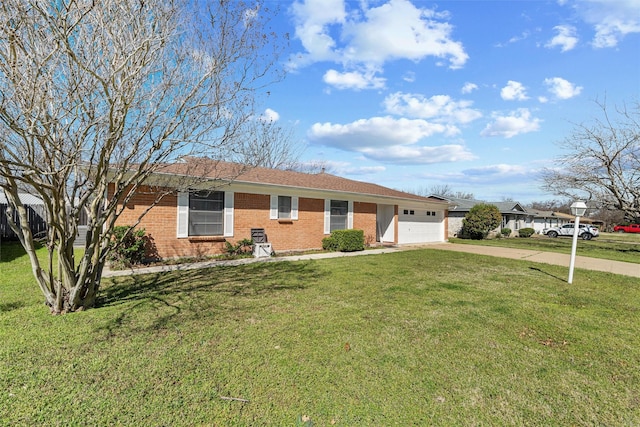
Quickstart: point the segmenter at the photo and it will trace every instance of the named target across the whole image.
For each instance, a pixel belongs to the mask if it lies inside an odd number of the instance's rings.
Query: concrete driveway
[[[431,249],[435,249],[464,252],[506,258],[525,260],[535,262],[569,267],[570,261],[570,254],[564,254],[521,249],[508,248],[463,244],[442,243],[425,246]],[[640,277],[640,264],[607,260],[603,259],[580,256],[576,256],[575,264],[575,268],[597,271],[607,272],[636,277]]]

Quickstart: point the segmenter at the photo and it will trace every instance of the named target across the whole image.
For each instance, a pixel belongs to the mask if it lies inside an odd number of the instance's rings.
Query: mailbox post
[[[568,283],[572,285],[573,277],[573,273],[575,265],[575,261],[578,235],[579,231],[579,225],[580,217],[585,215],[587,206],[584,202],[580,201],[575,201],[571,206],[571,212],[575,217],[574,226],[574,230],[572,246],[570,262],[569,270]]]

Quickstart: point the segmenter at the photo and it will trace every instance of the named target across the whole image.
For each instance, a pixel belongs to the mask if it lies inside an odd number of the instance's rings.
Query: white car
[[[555,238],[559,236],[572,237],[574,232],[574,224],[573,223],[569,224],[566,224],[560,227],[555,227],[543,230],[543,233],[550,237]],[[596,237],[600,234],[598,228],[591,225],[585,224],[579,224],[578,236],[585,240],[590,240],[594,237]]]

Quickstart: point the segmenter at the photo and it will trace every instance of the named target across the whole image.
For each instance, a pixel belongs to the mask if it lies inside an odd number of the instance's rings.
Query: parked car
[[[566,224],[560,227],[555,227],[547,229],[543,231],[548,237],[556,238],[557,237],[572,237],[574,233],[574,224],[573,223],[569,224]],[[578,236],[585,240],[590,240],[594,237],[596,237],[599,235],[599,231],[597,227],[591,225],[585,224],[579,224]]]
[[[618,225],[613,228],[614,232],[627,233],[640,233],[640,224],[630,224],[628,225]]]

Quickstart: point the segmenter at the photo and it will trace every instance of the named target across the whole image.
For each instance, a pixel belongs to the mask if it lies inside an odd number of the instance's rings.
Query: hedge
[[[519,237],[525,238],[529,237],[535,233],[535,230],[532,228],[523,228],[518,231]]]
[[[323,239],[323,249],[331,251],[351,252],[364,250],[364,230],[349,229],[351,230],[336,230],[331,233],[331,236]]]

